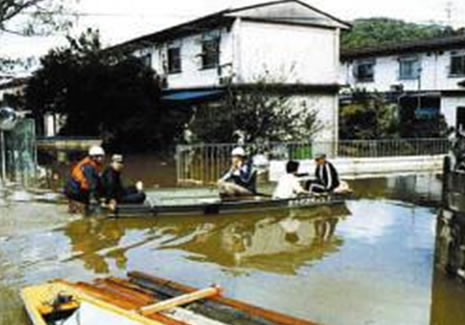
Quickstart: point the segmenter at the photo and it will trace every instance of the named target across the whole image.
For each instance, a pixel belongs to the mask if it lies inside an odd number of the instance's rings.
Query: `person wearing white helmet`
[[[91,146],[88,152],[88,156],[77,163],[71,170],[71,175],[65,187],[65,195],[71,200],[80,202],[88,205],[92,201],[98,202],[101,189],[101,181],[100,177],[102,173],[105,153],[102,147],[98,146]]]
[[[246,155],[245,150],[241,147],[236,147],[231,151],[232,160],[231,167],[218,182],[218,186],[221,197],[232,197],[251,196],[256,193],[256,172],[251,162],[246,160]]]

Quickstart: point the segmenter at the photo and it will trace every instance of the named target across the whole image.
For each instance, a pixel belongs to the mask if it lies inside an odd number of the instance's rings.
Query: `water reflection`
[[[309,210],[292,211],[286,214],[278,213],[259,216],[255,215],[244,216],[240,218],[226,217],[210,222],[203,223],[187,232],[176,228],[174,238],[160,247],[162,249],[177,249],[192,253],[186,257],[193,261],[215,263],[227,267],[241,267],[287,274],[295,274],[297,269],[304,264],[321,259],[325,256],[337,251],[343,243],[343,238],[334,235],[339,220],[349,215],[349,211],[344,205],[337,208],[327,207]]]
[[[358,197],[369,198],[387,198],[411,203],[423,206],[437,207],[441,197],[442,184],[441,179],[438,175],[432,173],[430,174],[415,175],[400,177],[382,178],[366,179],[358,180],[351,182],[351,186]]]
[[[109,264],[112,260],[118,269],[125,270],[127,267],[127,261],[126,252],[131,249],[150,241],[157,237],[153,235],[154,231],[155,221],[147,219],[125,219],[121,220],[113,219],[105,219],[87,218],[74,221],[59,231],[64,233],[70,240],[71,252],[71,256],[62,262],[67,262],[75,260],[82,260],[86,269],[98,274],[106,274],[110,272]],[[135,242],[130,245],[125,245],[124,239],[132,230],[138,230]]]
[[[226,295],[299,317],[331,325],[392,324],[422,325],[430,323],[430,309],[432,325],[465,325],[464,316],[465,286],[448,276],[441,261],[433,276],[433,254],[434,250],[436,210],[404,202],[412,200],[393,201],[394,195],[417,198],[424,195],[412,193],[400,194],[392,191],[417,189],[425,194],[431,178],[414,182],[410,180],[378,180],[356,183],[357,191],[370,198],[348,202],[346,206],[299,211],[294,214],[279,212],[254,215],[229,216],[170,217],[147,219],[70,219],[65,207],[40,204],[15,204],[0,209],[0,324],[16,324],[22,310],[17,293],[21,286],[57,278],[73,280],[89,280],[106,273],[121,277],[129,270],[138,270],[199,287],[218,282],[227,288]],[[15,297],[10,301],[18,308],[11,308],[6,303],[10,295]],[[1,319],[13,309],[15,314]],[[374,194],[362,192],[371,188]]]
[[[465,215],[445,210],[440,210],[438,216],[436,252],[436,265],[433,284],[433,302],[431,312],[431,325],[460,325],[465,324]]]

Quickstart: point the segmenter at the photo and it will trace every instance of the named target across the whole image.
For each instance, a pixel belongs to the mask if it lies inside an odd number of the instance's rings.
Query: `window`
[[[362,60],[364,61],[359,61],[355,63],[355,68],[354,73],[355,77],[358,82],[370,82],[374,81],[374,69],[375,61],[373,60]]]
[[[216,37],[208,39],[204,39],[202,42],[202,55],[201,53],[202,61],[202,68],[205,69],[216,68],[219,64],[219,51],[220,39]]]
[[[180,53],[181,51],[180,47],[173,47],[168,49],[168,72],[171,73],[177,73],[181,72],[181,57]]]
[[[418,57],[405,57],[399,59],[399,79],[402,80],[414,80],[419,78],[420,76],[421,70],[421,66],[420,61]]]
[[[144,65],[145,66],[151,68],[152,66],[152,54],[150,53],[148,53],[141,56],[140,59]]]
[[[450,72],[450,76],[453,77],[459,76],[460,77],[465,76],[465,53],[462,53],[452,52],[451,57]]]

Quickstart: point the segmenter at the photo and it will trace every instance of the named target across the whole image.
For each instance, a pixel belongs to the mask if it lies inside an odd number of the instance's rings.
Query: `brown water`
[[[361,197],[339,208],[323,208],[295,213],[283,212],[237,216],[120,219],[78,218],[67,215],[65,207],[32,203],[11,203],[0,208],[0,324],[27,324],[17,291],[23,286],[56,278],[65,278],[71,280],[86,280],[105,275],[124,276],[128,270],[139,270],[199,287],[217,283],[225,287],[226,295],[296,316],[330,325],[371,324],[404,324],[465,325],[465,286],[434,269],[436,210],[418,205],[436,198],[437,179],[433,176],[380,180],[361,181],[352,184]]]

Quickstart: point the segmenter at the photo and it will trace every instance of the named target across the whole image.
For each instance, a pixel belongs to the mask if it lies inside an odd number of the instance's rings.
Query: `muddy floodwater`
[[[356,199],[338,207],[237,216],[174,217],[119,219],[85,218],[67,215],[66,206],[26,202],[0,201],[0,324],[28,324],[18,294],[20,287],[57,278],[72,280],[87,280],[108,275],[123,276],[130,270],[143,271],[198,287],[218,283],[224,287],[228,296],[326,325],[402,324],[465,325],[465,285],[448,277],[435,266],[436,217],[438,212],[433,203],[439,198],[440,183],[434,175],[423,176],[359,181],[351,183],[358,194]]]

